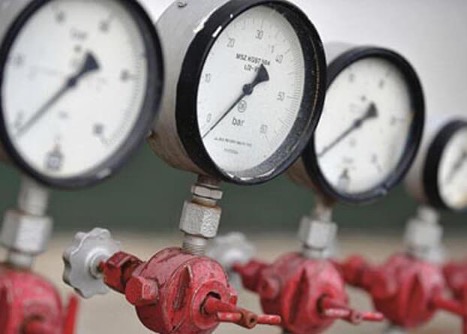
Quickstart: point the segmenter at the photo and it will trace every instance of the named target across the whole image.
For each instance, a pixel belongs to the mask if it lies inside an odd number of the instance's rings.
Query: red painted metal
[[[462,304],[464,309],[467,313],[467,262],[456,263],[452,262],[445,265],[444,270],[444,275],[448,285],[452,292],[455,298]],[[463,333],[467,334],[467,314],[463,317]]]
[[[348,299],[345,289],[345,283],[332,262],[327,260],[317,260],[305,258],[300,253],[292,253],[282,257],[270,265],[254,260],[245,265],[235,265],[234,270],[241,275],[244,287],[259,294],[263,310],[267,313],[280,315],[282,319],[282,327],[292,334],[309,334],[320,333],[332,325],[337,318],[356,324],[365,321],[383,321],[382,315],[377,313],[362,313],[351,309],[348,305]]]
[[[68,307],[64,308],[60,297],[54,286],[46,280],[38,275],[28,271],[21,271],[10,268],[4,265],[0,265],[0,333],[5,334],[73,334],[75,330],[76,315],[78,306],[76,297],[72,297]]]
[[[405,329],[412,329],[427,323],[435,314],[439,310],[444,310],[461,316],[465,313],[463,305],[455,300],[447,299],[444,295],[446,285],[441,267],[435,264],[419,260],[406,254],[400,254],[392,257],[382,266],[373,267],[361,257],[352,257],[339,266],[347,283],[356,287],[362,288],[370,294],[376,309],[395,325]]]
[[[462,262],[458,263],[452,262],[445,265],[443,269],[445,278],[449,287],[453,293],[456,299],[463,300],[467,298],[467,262],[462,263]]]
[[[247,310],[237,307],[237,294],[230,286],[226,275],[221,265],[209,258],[192,255],[185,252],[179,248],[169,248],[159,252],[146,263],[133,256],[122,252],[117,253],[100,266],[106,284],[113,289],[125,295],[127,300],[135,306],[140,320],[149,329],[160,334],[208,334],[213,332],[220,323],[233,323],[246,328],[252,328],[259,324],[266,324],[275,325],[281,322],[280,316],[259,316]]]

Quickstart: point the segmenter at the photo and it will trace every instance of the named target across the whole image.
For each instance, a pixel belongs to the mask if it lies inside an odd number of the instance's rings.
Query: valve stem
[[[258,315],[250,311],[222,301],[214,297],[209,296],[204,303],[203,310],[207,315],[215,315],[219,322],[228,323],[233,323],[245,328],[250,329],[254,328],[258,324],[264,325],[279,326],[282,322],[281,317],[276,315]]]
[[[375,322],[380,322],[384,320],[384,316],[378,312],[360,312],[352,309],[346,305],[342,303],[336,301],[329,297],[324,297],[321,301],[320,306],[322,310],[324,316],[334,319],[340,319],[348,322],[352,324],[357,325],[364,321]]]

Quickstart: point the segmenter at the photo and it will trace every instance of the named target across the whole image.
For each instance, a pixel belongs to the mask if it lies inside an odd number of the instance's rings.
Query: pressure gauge
[[[421,85],[416,73],[408,61],[395,52],[385,49],[373,47],[353,48],[341,54],[330,63],[328,70],[328,91],[322,117],[315,133],[296,168],[292,169],[291,174],[298,173],[298,179],[306,179],[326,197],[332,200],[339,200],[350,203],[362,203],[374,200],[384,195],[401,180],[408,170],[417,152],[422,137],[424,122],[424,99]]]
[[[168,72],[174,73],[174,77],[169,77],[166,86],[167,97],[163,103],[162,114],[156,128],[152,143],[156,151],[171,164],[180,168],[238,184],[254,184],[267,181],[280,174],[297,158],[313,132],[319,118],[324,98],[326,68],[323,48],[317,31],[304,13],[297,7],[285,1],[237,0],[204,2],[196,1],[186,1],[186,5],[174,4],[163,16],[159,24],[163,44],[168,46],[164,56],[168,61]],[[188,25],[182,30],[174,26],[178,21]]]
[[[45,184],[62,188],[70,188],[91,185],[113,174],[139,145],[144,137],[148,135],[158,107],[162,89],[162,53],[154,25],[136,0],[45,0],[41,1],[29,1],[25,8],[23,2],[11,2],[1,17],[1,24],[6,24],[0,50],[0,134],[6,154],[23,172]],[[13,22],[6,15],[16,11],[17,15]]]
[[[427,139],[423,150],[423,154],[420,155],[410,173],[406,183],[411,194],[424,203],[436,208],[454,211],[462,211],[467,209],[467,121],[459,119],[454,119],[444,120],[439,119],[431,122],[426,135]]]

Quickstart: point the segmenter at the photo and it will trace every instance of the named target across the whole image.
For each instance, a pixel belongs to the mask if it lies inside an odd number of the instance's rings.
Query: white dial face
[[[13,44],[6,64],[2,90],[2,107],[8,134],[14,147],[25,161],[40,174],[59,179],[78,177],[96,168],[115,155],[131,134],[143,106],[147,87],[147,62],[145,44],[139,28],[132,15],[119,1],[105,0],[57,0],[48,2],[35,12],[24,25]],[[105,168],[98,173],[107,173]]]
[[[250,170],[267,161],[275,154],[288,137],[295,123],[300,110],[304,92],[305,74],[305,62],[301,43],[294,28],[282,14],[267,6],[257,6],[239,16],[229,24],[217,39],[208,56],[203,69],[198,94],[198,124],[206,149],[216,165],[228,173],[237,173]]]
[[[438,183],[439,183],[440,194],[447,206],[455,210],[462,210],[467,208],[467,127],[457,132],[447,145],[443,154],[440,166]]]
[[[375,189],[388,179],[398,166],[402,158],[409,140],[410,131],[414,117],[414,111],[412,107],[410,89],[401,71],[389,61],[378,58],[367,58],[356,62],[342,71],[329,88],[322,116],[315,135],[315,148],[317,153],[319,166],[326,179],[335,190],[342,194],[355,195],[366,193]]]

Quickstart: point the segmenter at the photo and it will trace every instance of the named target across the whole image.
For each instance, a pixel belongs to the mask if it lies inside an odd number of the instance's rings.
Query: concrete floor
[[[126,303],[123,297],[115,293],[110,293],[109,295],[87,300],[82,302],[78,334],[139,334],[150,333],[139,322],[132,307]],[[401,241],[394,238],[372,237],[342,237],[341,244],[343,256],[356,253],[363,253],[375,261],[381,261],[394,252],[401,249]],[[53,241],[49,251],[38,260],[36,267],[39,272],[50,278],[59,285],[64,295],[72,292],[61,282],[62,266],[61,254],[64,248],[70,244],[70,237],[59,237]],[[122,241],[125,250],[133,253],[143,259],[147,259],[154,251],[170,245],[178,244],[179,240],[175,237],[157,236],[152,237],[126,234],[121,234],[116,237]],[[265,259],[273,259],[285,252],[297,249],[298,245],[292,238],[264,237],[256,239],[259,255]],[[412,333],[439,334],[461,333],[461,323],[459,319],[444,313],[440,313],[433,322],[426,327]],[[330,330],[325,333],[332,334],[368,334],[380,333],[385,326],[384,324],[372,324],[355,327],[339,322]],[[452,257],[459,258],[465,253],[465,239],[450,239],[445,242]],[[361,292],[351,291],[352,304],[363,310],[371,308],[369,301]],[[248,293],[242,293],[240,299],[241,306],[261,312],[256,297]],[[247,333],[247,331],[234,326],[221,326],[215,334]],[[259,327],[248,333],[259,334],[280,334],[280,330],[275,328]]]

